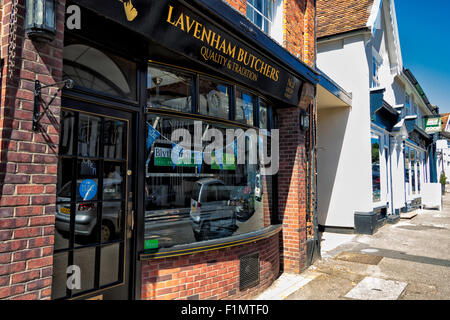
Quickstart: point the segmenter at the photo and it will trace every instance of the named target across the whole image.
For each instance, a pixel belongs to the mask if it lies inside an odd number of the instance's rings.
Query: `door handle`
[[[130,210],[128,211],[127,222],[127,238],[130,239],[134,230],[134,210]]]

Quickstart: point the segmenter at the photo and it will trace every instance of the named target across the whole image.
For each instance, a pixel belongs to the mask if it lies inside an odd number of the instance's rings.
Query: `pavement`
[[[386,224],[373,235],[365,235],[322,233],[321,258],[301,274],[282,274],[272,286],[255,299],[258,300],[450,300],[450,196],[448,192],[443,198],[443,210],[416,210],[411,217],[404,217],[396,224]]]

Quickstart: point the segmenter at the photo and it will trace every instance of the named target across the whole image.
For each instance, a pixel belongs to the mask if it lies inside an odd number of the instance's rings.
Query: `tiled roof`
[[[342,33],[366,27],[368,20],[370,16],[374,0],[317,0],[317,10],[318,38]]]

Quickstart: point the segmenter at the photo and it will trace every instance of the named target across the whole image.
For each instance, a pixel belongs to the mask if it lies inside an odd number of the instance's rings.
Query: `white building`
[[[394,0],[346,0],[317,0],[318,28],[318,45],[317,67],[352,95],[352,107],[324,105],[318,98],[318,209],[319,225],[325,228],[350,228],[362,233],[373,233],[382,222],[398,219],[399,213],[421,205],[421,188],[434,174],[434,161],[430,161],[429,156],[434,154],[433,137],[425,133],[423,119],[438,112],[431,105],[417,81],[409,70],[404,70],[396,19]]]

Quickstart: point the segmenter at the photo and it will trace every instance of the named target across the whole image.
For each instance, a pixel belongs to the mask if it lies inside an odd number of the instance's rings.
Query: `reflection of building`
[[[318,67],[351,95],[351,104],[330,104],[325,100],[318,99],[318,152],[319,224],[325,228],[350,228],[360,232],[371,233],[384,222],[398,219],[400,211],[418,207],[421,203],[421,188],[424,183],[436,181],[434,157],[433,137],[424,131],[424,119],[439,112],[431,105],[411,72],[403,67],[399,36],[398,35],[394,1],[339,1],[319,0],[318,5]],[[344,18],[334,19],[341,14]]]
[[[4,44],[13,39],[20,39],[14,57],[2,50],[3,68],[0,132],[1,171],[0,236],[1,271],[0,298],[57,299],[73,298],[132,299],[223,299],[250,298],[268,287],[281,271],[299,272],[317,255],[318,244],[314,221],[315,167],[315,88],[320,76],[313,68],[315,61],[314,0],[229,1],[237,11],[222,1],[135,0],[131,2],[86,0],[52,1],[57,7],[56,40],[41,44],[30,40],[21,26],[13,38],[4,27],[2,35]],[[277,175],[262,177],[260,164],[234,163],[233,152],[223,151],[225,162],[220,164],[218,152],[214,151],[215,163],[198,162],[198,154],[180,151],[173,157],[174,150],[181,145],[180,137],[171,137],[176,129],[185,129],[195,137],[195,121],[201,121],[200,135],[239,129],[260,131],[271,140],[279,129],[280,169]],[[64,17],[68,4],[80,6],[81,29],[65,29]],[[33,114],[35,99],[39,94],[46,103],[56,91],[57,97],[42,117]],[[81,287],[67,287],[68,271],[81,270]],[[74,87],[57,91],[63,77],[73,79]],[[260,146],[245,140],[244,153],[254,154]],[[34,92],[35,80],[52,87]],[[20,6],[17,21],[25,21],[26,10]],[[10,8],[18,1],[4,0],[2,9]],[[2,22],[10,19],[9,11],[2,10]],[[327,96],[333,87],[324,86],[321,92]],[[10,70],[14,77],[6,77]],[[204,151],[203,156],[214,154]]]

